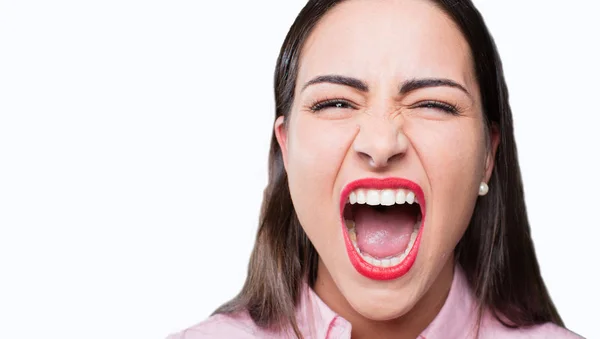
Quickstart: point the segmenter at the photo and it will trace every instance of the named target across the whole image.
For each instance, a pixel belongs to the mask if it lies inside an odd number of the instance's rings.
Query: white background
[[[0,2],[0,338],[160,338],[205,319],[218,305],[234,296],[242,285],[256,229],[260,203],[267,176],[267,153],[273,119],[272,75],[280,44],[304,1],[162,1],[116,0],[94,1],[19,1]],[[597,322],[600,280],[598,273],[599,133],[599,23],[594,1],[504,1],[476,0],[495,38],[504,63],[510,93],[530,220],[543,276],[567,326],[588,338],[600,338]]]

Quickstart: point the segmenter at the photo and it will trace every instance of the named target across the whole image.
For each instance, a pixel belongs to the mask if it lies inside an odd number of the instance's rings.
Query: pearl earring
[[[488,185],[484,182],[481,182],[480,184],[479,191],[479,195],[482,196],[486,195],[488,193],[489,189]]]

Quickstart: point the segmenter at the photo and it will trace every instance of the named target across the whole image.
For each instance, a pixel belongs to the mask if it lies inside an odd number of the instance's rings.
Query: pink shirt
[[[474,338],[476,322],[476,303],[462,270],[457,265],[450,292],[445,303],[437,316],[417,339]],[[302,301],[297,310],[297,317],[298,325],[305,339],[351,339],[351,324],[331,310],[316,294],[311,288],[306,287],[302,296]],[[234,317],[226,315],[215,315],[200,323],[181,332],[171,335],[166,339],[191,339],[224,338],[246,339],[255,338],[281,338],[281,337],[257,327],[247,314],[241,314]],[[582,338],[566,329],[550,323],[519,329],[507,328],[490,315],[485,315],[480,326],[479,338],[483,339],[508,338]]]

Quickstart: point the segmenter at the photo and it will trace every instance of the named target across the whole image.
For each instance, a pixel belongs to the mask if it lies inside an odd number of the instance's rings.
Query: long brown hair
[[[488,195],[477,202],[469,226],[455,250],[455,259],[462,267],[479,303],[480,310],[489,309],[505,326],[518,327],[550,322],[563,325],[542,279],[531,238],[513,129],[513,124],[507,89],[499,56],[494,43],[480,14],[470,0],[436,0],[432,1],[453,19],[470,45],[486,124],[498,129],[501,137],[497,152]],[[214,313],[230,313],[246,311],[258,326],[274,329],[290,329],[301,338],[295,319],[295,307],[299,300],[302,285],[306,280],[312,287],[316,279],[318,255],[298,221],[291,199],[280,148],[273,134],[271,141],[269,160],[269,182],[265,190],[257,238],[250,260],[247,279],[239,295],[219,308]],[[290,29],[281,48],[275,71],[275,84],[276,118],[282,116],[287,120],[293,102],[301,48],[315,25],[327,11],[344,0],[310,0],[301,11]]]

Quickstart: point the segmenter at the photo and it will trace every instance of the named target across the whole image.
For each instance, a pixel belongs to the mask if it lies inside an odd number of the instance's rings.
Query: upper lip
[[[415,182],[408,179],[397,177],[389,177],[385,178],[362,178],[348,183],[342,190],[340,198],[340,205],[341,213],[343,214],[344,206],[351,192],[359,188],[372,189],[390,189],[407,188],[414,192],[420,203],[422,214],[424,214],[425,206],[425,200],[422,188]]]

